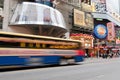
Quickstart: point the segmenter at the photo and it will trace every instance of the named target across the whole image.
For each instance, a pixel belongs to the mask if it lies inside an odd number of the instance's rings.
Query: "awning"
[[[120,22],[118,21],[113,17],[106,13],[102,14],[104,13],[92,13],[93,17],[94,18],[98,18],[107,19],[112,22],[119,26],[120,26]]]

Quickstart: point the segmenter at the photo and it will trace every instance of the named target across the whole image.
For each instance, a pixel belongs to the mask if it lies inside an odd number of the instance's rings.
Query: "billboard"
[[[94,21],[93,23],[94,19],[93,21],[93,16],[89,13],[85,12],[75,9],[74,8],[73,15],[73,25],[77,27],[81,27],[89,29],[93,29]]]
[[[107,25],[108,33],[107,40],[115,40],[115,32],[114,23],[110,22],[108,22]]]
[[[85,26],[85,13],[82,11],[75,9],[74,9],[73,13],[73,17],[74,25],[77,26]]]

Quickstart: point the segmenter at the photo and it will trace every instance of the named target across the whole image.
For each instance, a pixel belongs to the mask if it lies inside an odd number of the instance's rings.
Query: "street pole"
[[[97,55],[98,59],[100,54],[99,51],[99,47],[100,49],[99,45],[100,47],[99,39],[97,39],[97,43],[98,51],[97,53],[98,57]]]

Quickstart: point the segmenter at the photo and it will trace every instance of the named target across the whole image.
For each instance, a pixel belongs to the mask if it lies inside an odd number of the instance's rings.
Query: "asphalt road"
[[[90,63],[91,62],[87,63],[83,63],[79,65],[62,66],[57,67],[53,67],[32,69],[22,70],[16,71],[0,72],[0,80],[120,80],[120,59],[112,59],[114,60],[110,59],[112,60],[107,60],[98,62]]]

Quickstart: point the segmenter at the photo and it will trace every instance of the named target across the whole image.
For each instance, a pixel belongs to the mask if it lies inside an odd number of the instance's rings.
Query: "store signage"
[[[92,48],[93,46],[93,39],[94,39],[92,35],[85,34],[79,33],[71,33],[70,38],[75,40],[79,40],[82,44],[82,47],[87,48]]]
[[[108,34],[107,39],[110,40],[114,40],[115,38],[115,32],[114,23],[110,22],[107,23]]]
[[[106,26],[102,24],[97,24],[99,25],[95,26],[94,31],[94,36],[99,39],[103,39],[107,37],[108,31]]]

